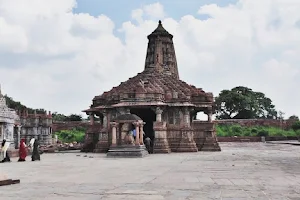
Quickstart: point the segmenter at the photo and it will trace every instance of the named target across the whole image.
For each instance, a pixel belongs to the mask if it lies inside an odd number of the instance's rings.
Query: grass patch
[[[233,124],[235,125],[217,125],[216,128],[217,136],[222,136],[226,137],[235,136],[299,136],[300,134],[300,130],[292,130],[294,129],[287,130],[283,130],[279,128],[273,127],[260,126],[244,127],[239,125]]]
[[[58,140],[64,143],[78,142],[84,142],[85,134],[85,129],[83,128],[75,128],[71,130],[62,130],[54,133],[58,136]]]

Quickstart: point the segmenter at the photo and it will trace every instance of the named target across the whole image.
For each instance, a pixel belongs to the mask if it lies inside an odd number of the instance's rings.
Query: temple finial
[[[163,24],[162,23],[160,19],[159,21],[159,25]]]

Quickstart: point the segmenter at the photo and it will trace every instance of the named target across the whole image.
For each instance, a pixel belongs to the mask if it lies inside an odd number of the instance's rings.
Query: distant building
[[[21,127],[21,132],[20,137],[25,139],[25,140],[27,144],[30,140],[30,139],[34,137],[34,138],[39,139],[41,145],[47,145],[52,144],[52,117],[51,112],[42,114],[37,114],[35,111],[33,114],[29,114],[27,109],[22,112],[18,113],[20,117]]]
[[[0,137],[1,141],[4,139],[11,143],[10,148],[18,148],[19,146],[20,139],[25,139],[26,144],[28,144],[31,138],[35,138],[40,140],[40,145],[45,145],[52,144],[52,117],[51,113],[37,114],[36,112],[32,114],[28,114],[28,110],[20,111],[16,111],[12,109],[7,106],[5,97],[1,94],[1,86],[0,88]]]

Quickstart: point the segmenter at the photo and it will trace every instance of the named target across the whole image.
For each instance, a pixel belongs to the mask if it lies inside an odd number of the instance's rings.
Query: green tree
[[[215,98],[216,114],[217,119],[244,119],[267,118],[277,118],[277,113],[275,107],[272,103],[271,99],[266,97],[262,92],[256,92],[249,88],[240,86],[234,88],[230,90],[222,90],[219,95]]]
[[[295,132],[296,131],[300,130],[300,121],[295,122],[292,126],[292,128]]]
[[[20,102],[12,100],[14,99],[10,97],[9,98],[6,94],[4,97],[5,97],[6,103],[9,108],[16,110],[22,110],[26,109],[26,106],[22,105]]]
[[[72,115],[67,116],[66,121],[82,121],[82,116],[80,115],[74,114],[70,114]]]
[[[299,117],[295,115],[290,116],[288,119],[291,120],[295,120],[299,121]]]
[[[23,110],[27,109],[29,114],[33,114],[35,110],[37,114],[42,114],[46,113],[46,110],[41,108],[39,109],[35,109],[29,108],[24,105],[18,101],[14,101],[13,98],[10,97],[6,95],[3,97],[5,97],[7,106],[12,109],[17,110],[23,111]]]
[[[64,115],[56,112],[55,112],[53,113],[52,114],[52,119],[55,121],[66,121],[67,117],[67,116]]]

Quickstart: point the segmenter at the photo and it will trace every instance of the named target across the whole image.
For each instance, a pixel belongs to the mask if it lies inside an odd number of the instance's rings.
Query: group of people
[[[25,140],[23,139],[21,139],[19,149],[19,158],[18,162],[22,162],[26,161],[27,154],[28,152],[28,148],[29,146],[32,154],[31,159],[32,157],[32,161],[40,160],[39,143],[35,138],[32,138],[30,141],[28,146],[25,144]],[[11,162],[8,150],[10,143],[8,142],[4,139],[2,142],[1,148],[1,152],[0,156],[2,160],[0,162],[2,163],[7,162]]]

